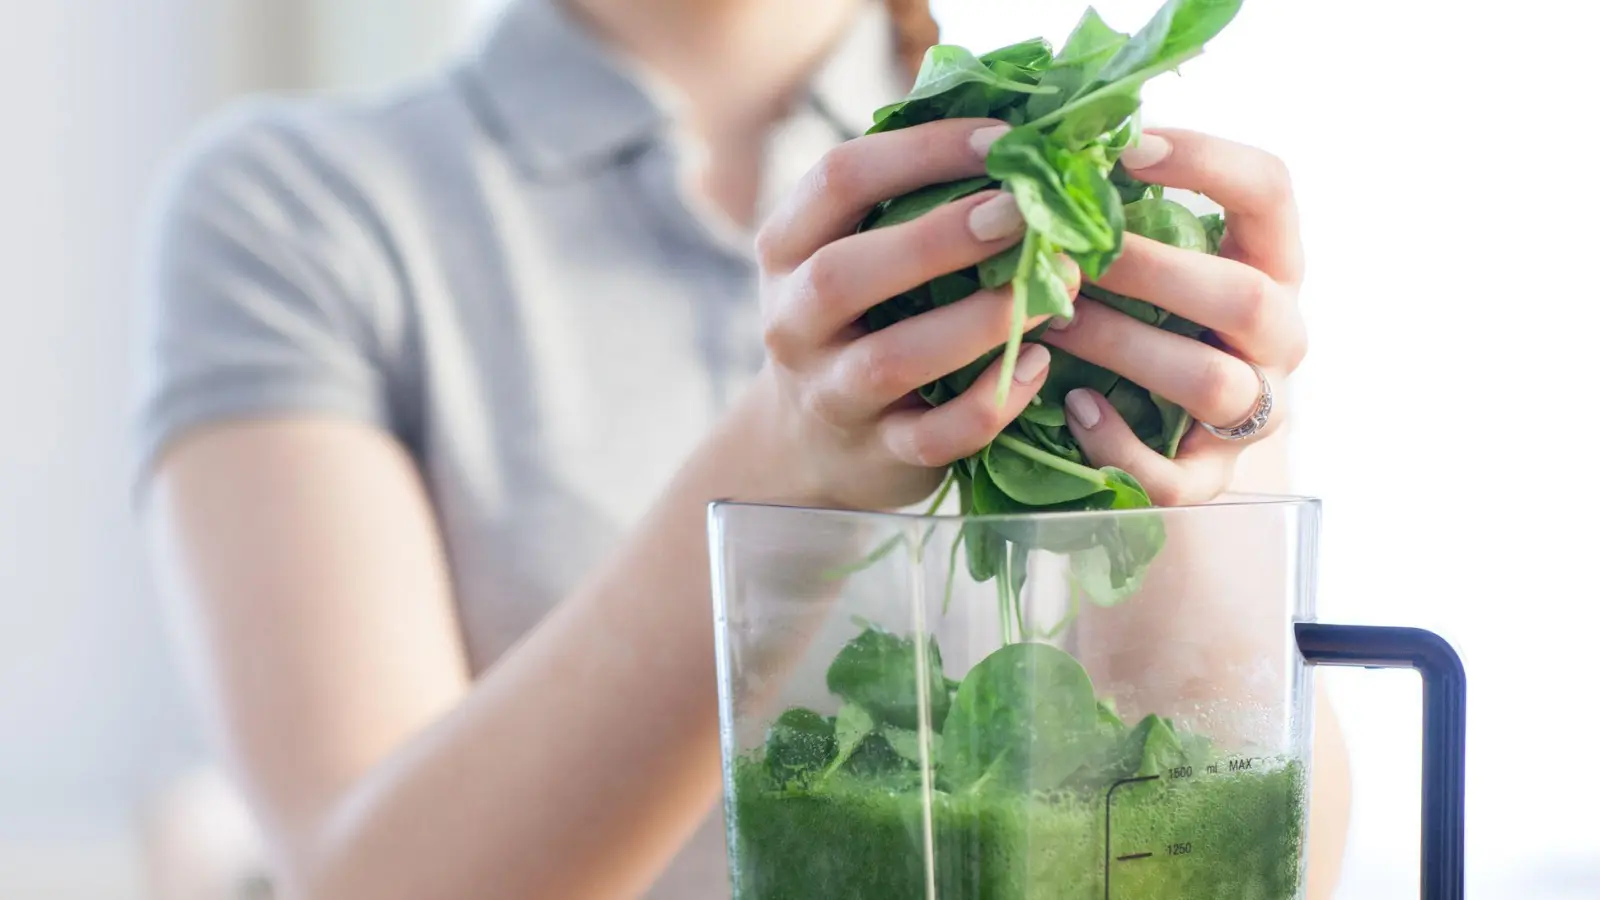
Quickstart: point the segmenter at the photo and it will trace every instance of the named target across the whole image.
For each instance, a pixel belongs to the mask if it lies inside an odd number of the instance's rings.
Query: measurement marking
[[[1112,831],[1111,822],[1112,799],[1117,789],[1125,785],[1141,783],[1160,780],[1160,776],[1145,776],[1141,777],[1120,780],[1116,782],[1107,790],[1106,809],[1105,842],[1105,861],[1104,866],[1105,900],[1111,900],[1111,835]]]
[[[1152,852],[1144,852],[1119,856],[1116,858],[1118,862],[1137,860],[1154,857]]]

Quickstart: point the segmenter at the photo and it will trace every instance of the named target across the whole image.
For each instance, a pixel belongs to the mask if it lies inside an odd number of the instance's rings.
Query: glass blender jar
[[[1323,664],[1415,668],[1424,682],[1423,897],[1442,900],[1462,897],[1464,672],[1449,644],[1425,630],[1318,624],[1313,612],[1319,502],[1300,498],[1240,497],[1198,507],[965,518],[718,503],[710,510],[727,832],[735,900],[1198,900],[1293,900],[1305,895],[1313,704],[1309,666]]]

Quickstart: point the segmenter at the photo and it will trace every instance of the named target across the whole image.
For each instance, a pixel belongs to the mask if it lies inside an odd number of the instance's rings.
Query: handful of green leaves
[[[1033,39],[978,56],[959,46],[939,45],[929,50],[915,86],[906,98],[876,112],[872,134],[950,118],[990,117],[1015,126],[989,150],[986,176],[932,186],[883,202],[861,223],[862,231],[899,224],[979,191],[1000,187],[1014,195],[1028,226],[1020,243],[972,268],[939,277],[869,309],[863,323],[873,331],[988,289],[1010,284],[1015,299],[1008,343],[919,391],[925,401],[937,406],[965,392],[998,357],[1003,361],[997,402],[1004,403],[1028,319],[1042,315],[1071,319],[1073,274],[1061,257],[1073,259],[1086,279],[1098,279],[1120,255],[1126,231],[1196,252],[1217,253],[1224,226],[1221,216],[1201,217],[1129,175],[1117,159],[1138,137],[1142,85],[1194,57],[1235,17],[1243,0],[1169,0],[1139,32],[1130,36],[1110,28],[1090,7],[1057,54],[1045,39]],[[1192,424],[1185,410],[1118,375],[1051,346],[1051,365],[1043,389],[988,447],[951,467],[963,517],[1049,511],[1136,509],[1153,505],[1143,486],[1124,470],[1091,467],[1065,424],[1065,394],[1081,386],[1102,393],[1145,444],[1171,458]],[[1159,521],[1138,523],[1089,579],[1092,597],[1106,602],[1127,593],[1163,543]],[[1160,329],[1204,339],[1202,327],[1148,303],[1085,284],[1081,293]],[[1018,538],[974,525],[967,533],[969,573],[984,582],[1005,570],[1008,551]],[[1075,540],[1050,549],[1069,550],[1086,542]]]

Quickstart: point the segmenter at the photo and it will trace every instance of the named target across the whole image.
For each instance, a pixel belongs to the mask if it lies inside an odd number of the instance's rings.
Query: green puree
[[[1299,888],[1302,791],[1301,770],[1297,764],[1266,773],[1198,777],[1187,783],[1119,787],[1113,806],[1113,857],[1151,851],[1153,857],[1112,863],[1112,897],[1145,900],[1292,900]],[[741,760],[735,772],[736,900],[922,900],[927,899],[921,792],[845,780],[810,793],[776,791],[761,760]],[[934,793],[932,818],[936,888],[938,900],[1102,900],[1105,896],[1105,797],[1052,799]]]
[[[1048,643],[1007,644],[977,663],[959,684],[945,677],[936,640],[918,650],[913,641],[870,627],[842,649],[827,672],[827,688],[843,701],[836,717],[792,707],[774,721],[762,749],[730,761],[730,810],[736,900],[1062,900],[1207,900],[1293,900],[1300,886],[1305,778],[1300,762],[1226,756],[1208,740],[1153,714],[1130,726],[1107,699],[1097,699],[1087,673],[1073,657]],[[924,853],[924,834],[931,818],[932,854]],[[924,755],[933,786],[924,792]],[[928,892],[930,854],[936,895]]]

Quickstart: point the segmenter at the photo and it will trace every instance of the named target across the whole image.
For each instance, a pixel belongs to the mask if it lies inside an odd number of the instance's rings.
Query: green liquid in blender
[[[922,734],[906,719],[909,641],[869,629],[839,656],[829,686],[846,701],[836,718],[796,707],[776,720],[763,749],[731,760],[729,814],[735,900],[1200,900],[1294,900],[1301,886],[1307,780],[1301,761],[1229,755],[1154,714],[1129,727],[1107,701],[1096,700],[1081,667],[1067,654],[1048,645],[1020,644],[1004,647],[973,669],[961,686],[943,680],[935,646],[924,657],[939,703],[920,705]]]
[[[1105,795],[1040,797],[933,792],[932,801],[934,892],[929,892],[922,791],[846,778],[807,793],[776,789],[761,760],[745,758],[736,765],[733,806],[736,899],[743,900],[993,900],[1102,900],[1106,897],[1169,900],[1293,900],[1300,886],[1304,780],[1299,762],[1263,772],[1199,776],[1185,783],[1144,783],[1119,787],[1112,800],[1112,854],[1107,864]]]

